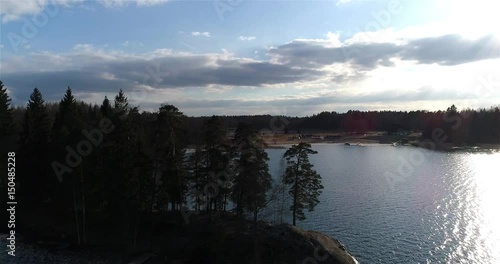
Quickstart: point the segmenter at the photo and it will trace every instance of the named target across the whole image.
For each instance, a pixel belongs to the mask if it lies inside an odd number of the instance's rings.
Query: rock
[[[188,229],[197,231],[191,232],[190,243],[182,252],[176,251],[165,252],[165,254],[182,258],[185,263],[227,263],[244,264],[248,263],[271,264],[285,263],[296,264],[311,264],[315,263],[328,264],[356,264],[357,262],[347,251],[345,247],[338,240],[334,239],[323,233],[314,231],[307,231],[300,228],[285,224],[273,226],[267,223],[260,222],[255,226],[252,221],[245,221],[234,219],[218,219],[212,223],[209,229],[205,221],[193,221]],[[203,233],[198,230],[205,230]]]

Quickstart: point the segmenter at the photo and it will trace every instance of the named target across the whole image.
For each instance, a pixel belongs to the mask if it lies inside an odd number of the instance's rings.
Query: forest
[[[210,217],[226,212],[258,221],[260,212],[285,188],[294,201],[289,210],[293,212],[293,222],[304,219],[304,210],[313,211],[322,189],[320,178],[309,163],[307,156],[315,153],[309,144],[299,144],[288,150],[284,157],[288,166],[281,180],[272,179],[269,171],[266,145],[259,135],[259,131],[269,130],[275,133],[289,133],[300,131],[326,131],[363,133],[369,131],[385,131],[392,133],[402,130],[419,131],[424,139],[432,139],[435,129],[441,129],[447,136],[445,141],[457,144],[500,143],[500,108],[458,110],[454,105],[443,111],[350,111],[346,113],[324,112],[309,117],[263,116],[223,116],[189,117],[174,105],[162,104],[156,112],[142,111],[136,106],[130,105],[124,92],[120,90],[114,98],[105,97],[100,105],[86,103],[75,98],[69,86],[60,102],[45,102],[39,88],[34,89],[26,106],[12,106],[5,86],[0,81],[0,134],[2,153],[16,152],[16,179],[20,204],[18,230],[40,236],[64,235],[67,230],[72,230],[66,239],[79,244],[90,243],[105,233],[111,236],[130,238],[130,243],[135,243],[141,228],[155,212],[177,212],[186,223],[192,211],[204,212]],[[307,171],[308,178],[300,179],[300,171]],[[2,191],[6,189],[6,180],[1,178]],[[6,197],[2,196],[1,204],[5,204]],[[303,189],[299,183],[309,187]],[[4,162],[1,170],[6,171]],[[2,211],[3,219],[8,216]]]
[[[289,167],[280,182],[273,180],[269,172],[268,161],[265,145],[252,124],[240,122],[236,125],[234,136],[228,138],[222,118],[215,116],[203,118],[202,127],[194,140],[188,140],[193,132],[189,126],[192,121],[173,105],[162,104],[157,113],[139,112],[139,108],[130,106],[124,93],[120,90],[112,102],[106,97],[100,106],[77,101],[69,87],[59,103],[46,103],[39,89],[34,89],[26,107],[11,108],[8,95],[2,83],[1,92],[1,128],[2,150],[6,153],[15,152],[16,167],[15,176],[19,206],[17,229],[35,239],[62,239],[78,245],[93,244],[104,237],[111,237],[116,240],[126,240],[128,244],[136,244],[145,223],[151,224],[158,215],[177,224],[188,224],[193,212],[202,212],[210,218],[226,213],[240,219],[248,217],[256,223],[260,212],[274,199],[279,191],[283,192],[286,184],[294,201],[290,206],[295,226],[295,219],[306,219],[302,210],[313,210],[322,188],[319,175],[313,170],[308,158],[308,154],[316,154],[309,144],[301,143],[291,148],[285,155]],[[2,189],[7,190],[6,181],[1,179]]]

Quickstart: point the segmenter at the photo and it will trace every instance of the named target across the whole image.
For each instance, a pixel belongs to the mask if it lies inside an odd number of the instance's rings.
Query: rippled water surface
[[[355,257],[362,263],[500,263],[500,174],[498,169],[500,164],[500,153],[444,153],[409,147],[394,147],[385,145],[349,146],[338,144],[319,144],[312,147],[320,153],[311,156],[311,160],[323,179],[324,189],[315,212],[305,214],[308,219],[297,224],[303,228],[321,231],[340,240]],[[117,263],[116,259],[105,254],[57,253],[19,243],[18,252],[20,256],[15,258],[7,258],[5,254],[0,255],[0,263]],[[269,149],[270,171],[277,177],[285,149]],[[261,214],[271,220],[279,219],[278,209]],[[285,218],[290,219],[289,213]]]
[[[299,226],[324,232],[340,240],[361,263],[500,263],[500,174],[498,169],[500,164],[500,153],[444,153],[409,147],[394,147],[386,145],[346,146],[338,144],[320,144],[312,147],[320,153],[310,158],[323,180],[324,189],[320,198],[321,202],[312,213],[307,214],[307,220],[299,222]],[[270,169],[274,176],[279,172],[280,161],[285,149],[269,149]]]

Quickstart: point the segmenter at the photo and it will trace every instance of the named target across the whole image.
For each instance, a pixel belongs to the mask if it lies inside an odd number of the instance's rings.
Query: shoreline
[[[392,135],[383,135],[379,132],[360,135],[336,136],[339,138],[333,139],[329,139],[297,138],[298,134],[271,136],[267,135],[263,136],[266,145],[266,149],[285,149],[292,145],[304,142],[314,145],[317,144],[344,144],[348,143],[355,148],[359,143],[361,146],[366,145],[393,145],[397,142],[397,146],[406,146],[423,148],[436,151],[455,152],[467,152],[471,153],[478,152],[500,151],[500,143],[481,143],[473,145],[461,145],[450,143],[445,143],[435,144],[435,149],[427,148],[425,142],[427,141],[417,140],[415,135],[412,139],[406,143],[401,143],[400,137]],[[326,133],[318,133],[322,135]],[[291,140],[287,138],[294,138]]]
[[[30,239],[22,235],[18,242],[23,246],[24,250],[18,259],[21,263],[32,263],[32,259],[37,256],[42,256],[50,261],[40,263],[56,263],[62,259],[81,260],[91,263],[180,263],[186,262],[193,263],[222,263],[238,263],[241,258],[248,259],[259,258],[261,263],[294,263],[298,261],[307,259],[319,248],[325,250],[327,259],[322,263],[353,264],[359,263],[354,255],[336,238],[318,231],[304,229],[288,224],[273,224],[263,220],[255,222],[245,219],[240,219],[231,214],[222,213],[211,215],[197,211],[191,211],[197,213],[190,215],[190,221],[185,223],[180,213],[171,212],[167,214],[160,213],[157,217],[163,220],[176,220],[167,224],[163,221],[158,222],[151,220],[152,226],[148,225],[140,230],[141,235],[137,242],[137,246],[132,244],[123,237],[115,237],[111,239],[106,239],[101,235],[98,243],[91,243],[84,245],[78,245],[74,242],[60,240],[54,237]],[[220,243],[215,244],[209,243],[214,239]],[[0,232],[0,237],[8,235]],[[256,256],[254,250],[260,252]],[[101,239],[107,242],[102,243]]]

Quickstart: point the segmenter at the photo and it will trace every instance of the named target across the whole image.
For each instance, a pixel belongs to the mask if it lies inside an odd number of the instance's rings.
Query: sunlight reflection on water
[[[347,147],[340,145],[314,145],[319,154],[311,158],[316,170],[322,175],[325,188],[320,198],[321,202],[313,213],[306,213],[307,220],[298,224],[303,228],[321,231],[341,240],[361,263],[500,263],[500,213],[497,205],[500,200],[500,176],[496,169],[500,160],[500,153],[487,154],[479,153],[449,153],[426,151],[425,163],[415,168],[415,171],[391,192],[383,176],[384,172],[398,167],[398,157],[407,157],[416,149],[408,147],[396,147],[375,145],[362,148]],[[285,150],[268,150],[271,159],[270,170],[276,175],[280,157]]]

